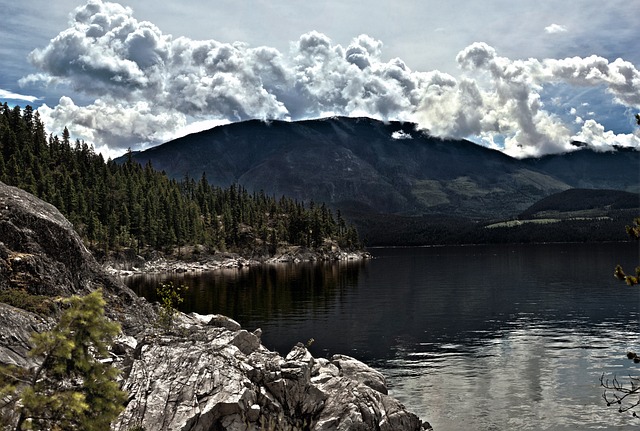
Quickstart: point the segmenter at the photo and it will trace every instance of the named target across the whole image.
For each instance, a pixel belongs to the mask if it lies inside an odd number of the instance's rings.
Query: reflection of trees
[[[348,288],[357,286],[359,274],[366,261],[327,262],[269,265],[244,268],[228,269],[192,274],[149,275],[131,277],[126,283],[137,293],[151,301],[157,301],[155,287],[164,282],[172,282],[176,285],[187,285],[188,290],[180,311],[189,312],[194,311],[201,314],[220,313],[236,319],[243,323],[249,320],[263,320],[294,312],[312,312],[316,310],[326,310],[339,301],[342,293]]]

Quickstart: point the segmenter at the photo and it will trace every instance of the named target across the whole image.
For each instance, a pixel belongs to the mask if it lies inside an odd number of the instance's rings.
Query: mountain
[[[520,219],[595,217],[603,217],[613,210],[640,210],[640,196],[636,193],[605,189],[570,189],[547,197],[537,202],[519,215]]]
[[[585,149],[568,154],[528,160],[514,159],[500,152],[463,140],[444,140],[432,137],[416,129],[413,123],[383,122],[367,118],[333,118],[293,122],[254,120],[226,125],[186,136],[131,156],[142,164],[150,160],[155,168],[164,171],[171,177],[181,179],[188,175],[197,179],[204,173],[210,183],[221,186],[240,183],[250,191],[263,191],[277,196],[284,195],[303,201],[325,202],[336,208],[349,212],[391,214],[407,216],[445,214],[481,219],[514,217],[542,198],[575,187],[597,187],[602,184],[609,188],[638,192],[639,151],[623,150],[613,153],[598,153]]]
[[[277,197],[283,195],[303,201],[325,202],[352,221],[368,245],[425,244],[493,241],[481,228],[484,222],[514,219],[537,202],[549,196],[575,188],[606,189],[626,191],[637,195],[640,190],[640,152],[628,149],[611,152],[596,152],[583,146],[572,153],[520,160],[465,140],[443,140],[429,136],[410,123],[379,121],[367,118],[333,118],[292,122],[255,120],[230,124],[180,138],[130,156],[142,164],[149,162],[177,180],[188,176],[197,179],[204,173],[210,183],[224,187],[238,182],[250,191],[262,191]],[[623,219],[628,218],[628,210],[614,216],[616,221],[610,230],[624,232]]]
[[[598,152],[583,148],[569,153],[548,155],[538,158],[525,159],[521,162],[533,169],[542,171],[570,185],[574,188],[593,189],[610,189],[623,190],[635,193],[640,193],[640,152],[634,149],[620,147],[616,151],[604,152]]]

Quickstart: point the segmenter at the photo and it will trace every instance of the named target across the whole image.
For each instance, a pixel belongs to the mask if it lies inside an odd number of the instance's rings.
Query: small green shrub
[[[55,326],[51,330],[33,334],[31,341],[32,348],[29,352],[30,357],[38,358],[38,367],[25,369],[9,365],[0,367],[0,394],[2,413],[13,410],[16,417],[10,428],[17,430],[70,430],[99,431],[106,430],[123,409],[128,394],[120,390],[118,380],[119,370],[104,359],[110,358],[109,347],[120,331],[120,325],[108,319],[104,313],[105,302],[100,289],[82,297],[75,295],[61,301],[65,309]]]
[[[160,303],[159,322],[158,322],[160,326],[169,329],[173,324],[174,316],[178,311],[178,307],[184,300],[184,294],[187,289],[186,285],[174,286],[173,282],[169,282],[163,283],[157,288],[156,292]]]

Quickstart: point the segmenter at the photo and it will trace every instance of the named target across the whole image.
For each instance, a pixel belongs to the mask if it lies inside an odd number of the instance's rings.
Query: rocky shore
[[[12,298],[12,292],[23,292],[17,298],[31,297],[55,305],[56,298],[86,294],[100,288],[107,302],[106,315],[121,324],[122,334],[112,348],[113,363],[121,370],[121,385],[130,394],[125,409],[111,426],[113,431],[127,431],[135,429],[183,431],[344,430],[417,431],[431,428],[388,394],[384,376],[356,359],[340,355],[327,359],[313,358],[303,344],[297,344],[285,358],[261,345],[259,328],[250,333],[230,318],[216,315],[178,314],[171,326],[159,326],[157,307],[138,297],[120,281],[105,272],[85,247],[69,222],[53,207],[20,190],[0,183],[0,291],[4,298]],[[32,333],[49,329],[56,320],[56,311],[43,314],[37,311],[42,304],[11,303],[5,300],[0,306],[0,363],[29,368],[38,366],[37,359],[28,355]],[[10,423],[15,413],[0,407],[0,416]]]
[[[129,404],[113,426],[115,431],[128,431],[142,424],[148,430],[227,430],[231,431],[268,430],[345,430],[371,430],[390,431],[431,429],[396,400],[389,396],[384,376],[356,359],[340,354],[328,359],[314,358],[300,342],[284,357],[265,348],[260,341],[261,330],[247,332],[236,322],[222,315],[180,315],[173,330],[162,334],[151,334],[121,350],[134,359],[132,363],[123,367],[126,371],[124,388],[129,394]]]
[[[191,249],[189,258],[178,258],[173,254],[168,256],[155,253],[145,258],[139,255],[131,254],[123,254],[118,257],[107,259],[103,264],[104,270],[111,274],[121,276],[128,276],[140,274],[146,274],[174,272],[178,273],[236,268],[264,265],[271,265],[287,263],[317,262],[355,261],[370,259],[372,255],[365,251],[343,251],[339,249],[327,250],[311,250],[301,247],[289,247],[273,256],[244,257],[236,253],[221,253],[209,254],[201,252],[195,253]]]

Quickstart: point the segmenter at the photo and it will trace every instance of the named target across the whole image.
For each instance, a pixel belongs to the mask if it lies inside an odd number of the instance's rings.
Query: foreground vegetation
[[[614,375],[611,379],[605,378],[604,373],[600,379],[600,383],[604,390],[602,397],[608,407],[616,406],[619,413],[625,413],[630,412],[635,419],[640,418],[635,410],[640,406],[640,379],[629,374],[629,383],[622,382]],[[640,284],[640,265],[635,268],[635,274],[627,274],[620,265],[616,265],[614,272],[614,276],[620,280],[625,282],[628,286],[634,286]],[[640,217],[636,217],[631,225],[626,226],[626,230],[629,237],[636,241],[640,241]],[[627,358],[631,360],[636,364],[640,363],[640,356],[635,352],[628,351]],[[640,125],[640,113],[636,117]]]
[[[149,164],[142,166],[128,157],[122,165],[105,159],[82,141],[71,142],[68,130],[64,129],[62,137],[47,135],[38,113],[29,106],[10,108],[6,103],[0,107],[0,181],[19,187],[56,206],[72,223],[85,242],[93,249],[108,253],[122,248],[168,250],[187,245],[203,244],[211,251],[232,251],[265,255],[272,254],[282,245],[295,245],[313,248],[320,247],[328,241],[346,249],[359,248],[358,234],[339,214],[335,215],[324,205],[306,204],[284,197],[278,199],[260,192],[250,193],[239,185],[223,189],[210,185],[204,175],[200,179],[185,178],[181,181],[172,180]]]
[[[28,355],[36,360],[37,366],[28,369],[12,365],[0,365],[0,398],[6,411],[13,410],[15,416],[14,423],[7,417],[0,418],[0,426],[6,427],[10,424],[14,430],[33,429],[54,429],[96,431],[108,429],[110,424],[123,409],[127,394],[119,389],[117,378],[119,371],[105,359],[110,358],[108,349],[120,330],[120,325],[106,318],[104,314],[105,303],[100,289],[83,297],[73,296],[62,301],[66,310],[62,313],[58,322],[51,330],[34,334],[31,340],[33,346]]]

